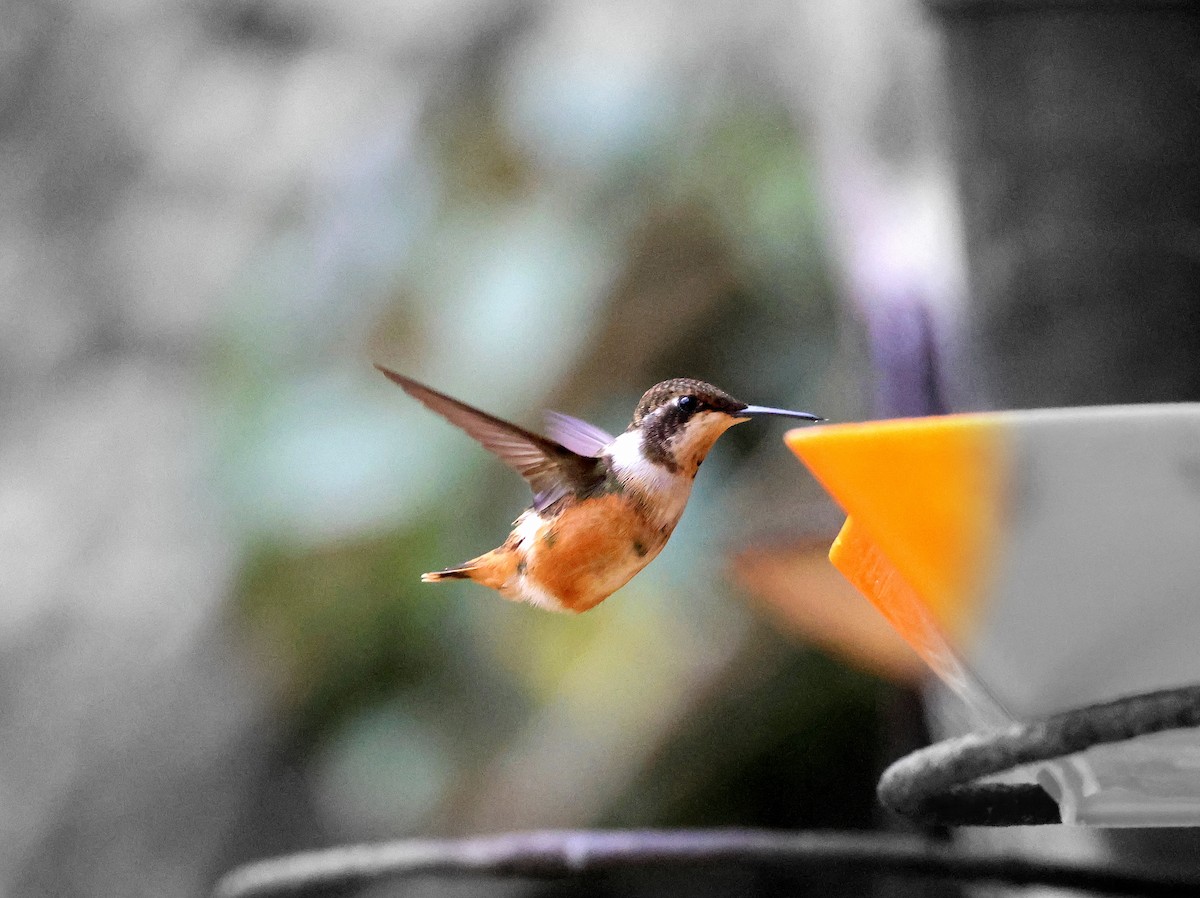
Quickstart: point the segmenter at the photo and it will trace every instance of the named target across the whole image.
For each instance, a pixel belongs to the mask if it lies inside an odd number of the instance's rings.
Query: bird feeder
[[[1091,705],[1200,682],[1200,404],[1158,404],[969,414],[827,426],[789,432],[786,442],[849,516],[830,552],[831,561],[970,708],[980,729],[1003,729]],[[1109,826],[1200,825],[1200,729],[1177,728],[1090,748],[1020,769],[1016,778],[1038,783],[1058,805],[1061,822]]]

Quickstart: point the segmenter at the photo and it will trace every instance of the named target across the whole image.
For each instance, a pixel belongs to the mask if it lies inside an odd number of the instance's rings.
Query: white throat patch
[[[641,492],[649,499],[662,522],[673,525],[680,517],[687,502],[693,482],[691,477],[671,472],[664,467],[647,459],[643,452],[641,434],[636,430],[622,433],[609,446],[606,454],[610,457],[613,469],[623,483]]]

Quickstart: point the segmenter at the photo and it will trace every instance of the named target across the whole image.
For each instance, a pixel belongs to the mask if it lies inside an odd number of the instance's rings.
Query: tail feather
[[[517,554],[504,546],[455,566],[439,571],[422,574],[422,582],[436,583],[441,581],[468,579],[497,590],[506,596],[519,572],[519,558]]]
[[[421,581],[429,583],[439,582],[444,580],[465,579],[473,579],[472,573],[474,569],[474,566],[465,565],[434,572],[429,572],[421,574]]]

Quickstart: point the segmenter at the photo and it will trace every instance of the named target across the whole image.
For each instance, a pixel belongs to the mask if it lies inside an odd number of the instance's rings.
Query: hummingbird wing
[[[563,496],[588,492],[605,478],[604,462],[597,458],[579,454],[554,441],[538,435],[452,398],[376,363],[376,368],[410,395],[466,432],[528,481],[534,493],[534,506],[539,512]]]
[[[589,422],[555,411],[546,411],[545,416],[547,432],[551,438],[572,451],[584,456],[599,457],[602,452],[615,437]]]

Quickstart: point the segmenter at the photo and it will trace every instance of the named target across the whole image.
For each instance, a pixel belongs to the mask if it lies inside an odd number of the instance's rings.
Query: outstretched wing
[[[581,455],[553,441],[465,404],[376,363],[376,368],[410,395],[466,432],[528,481],[534,493],[534,505],[540,512],[562,496],[589,492],[604,478],[603,462],[596,458]]]

